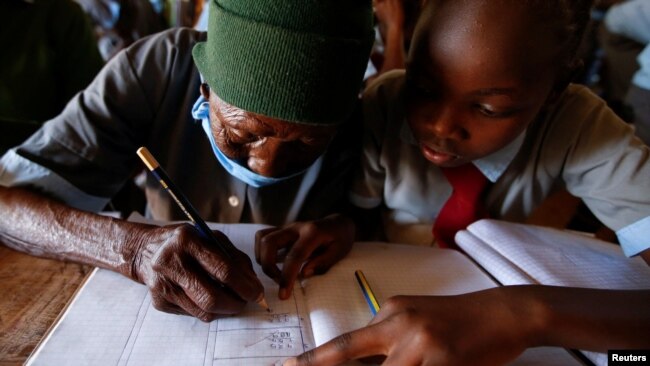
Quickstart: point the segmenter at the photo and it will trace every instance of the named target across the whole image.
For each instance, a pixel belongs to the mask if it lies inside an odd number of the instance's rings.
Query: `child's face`
[[[559,67],[557,42],[553,41],[553,21],[536,19],[534,10],[527,9],[522,0],[432,0],[434,4],[429,4],[417,26],[407,67],[407,116],[409,124],[425,158],[439,166],[457,166],[490,154],[504,147],[520,134],[535,118],[548,99],[556,82]]]

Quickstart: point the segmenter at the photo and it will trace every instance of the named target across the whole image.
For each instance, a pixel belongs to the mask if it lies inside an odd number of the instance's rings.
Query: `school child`
[[[554,188],[563,187],[583,200],[594,213],[616,233],[626,256],[640,255],[650,264],[650,151],[600,99],[584,87],[568,84],[579,63],[575,56],[589,15],[591,0],[429,0],[416,28],[406,71],[388,73],[376,81],[364,95],[366,132],[362,173],[353,188],[353,202],[362,208],[382,210],[388,241],[432,242],[431,231],[443,233],[435,240],[453,247],[453,234],[448,227],[435,230],[453,190],[450,181],[472,186],[486,176],[483,192],[476,194],[485,209],[475,211],[491,217],[521,222]],[[386,365],[504,364],[531,346],[556,346],[597,351],[622,348],[650,349],[650,291],[611,291],[539,286],[510,286],[453,297],[399,297],[389,300],[368,327],[343,335],[286,365],[327,365],[372,355],[387,355]],[[474,178],[457,177],[460,170],[473,171]]]
[[[553,191],[562,187],[583,200],[602,222],[616,232],[626,254],[632,256],[650,247],[650,243],[633,235],[650,231],[650,169],[648,151],[633,135],[632,129],[616,117],[603,102],[584,87],[568,84],[569,78],[579,65],[579,60],[574,59],[588,14],[587,1],[553,1],[547,3],[533,2],[549,19],[535,32],[535,20],[522,16],[500,26],[497,34],[467,34],[453,26],[467,21],[467,16],[454,18],[436,17],[445,23],[437,25],[432,18],[435,8],[447,8],[435,1],[419,26],[417,37],[406,72],[396,72],[375,83],[366,94],[365,118],[367,126],[362,173],[352,190],[352,199],[357,206],[368,209],[383,206],[388,241],[426,244],[433,242],[431,225],[452,193],[452,186],[446,178],[448,168],[472,164],[490,181],[481,198],[488,216],[513,221],[522,221]]]

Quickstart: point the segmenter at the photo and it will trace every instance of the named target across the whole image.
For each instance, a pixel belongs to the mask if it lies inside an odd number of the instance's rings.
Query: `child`
[[[568,84],[579,63],[574,57],[589,15],[590,0],[463,0],[457,1],[429,0],[416,28],[406,72],[392,72],[377,80],[365,94],[367,129],[361,178],[353,188],[354,202],[366,208],[383,207],[389,241],[431,241],[430,228],[452,191],[443,169],[473,165],[490,180],[483,202],[489,216],[509,220],[523,220],[553,189],[562,186],[581,198],[603,222],[616,231],[624,251],[629,256],[640,254],[650,264],[650,153],[629,128],[586,88]],[[399,365],[442,364],[504,364],[529,347],[554,346],[599,351],[620,348],[650,348],[650,291],[610,291],[539,286],[510,286],[453,297],[398,297],[388,300],[369,327],[344,335],[287,364],[336,364],[350,359],[380,354],[388,357],[385,363]]]
[[[431,225],[453,190],[439,167],[456,167],[472,162],[492,183],[486,190],[483,203],[491,217],[521,222],[555,189],[565,187],[574,195],[582,198],[588,206],[607,226],[616,231],[626,254],[635,255],[648,248],[647,243],[641,243],[629,234],[647,232],[650,218],[648,149],[633,137],[633,132],[585,88],[566,84],[580,62],[574,58],[588,14],[586,1],[565,1],[565,15],[557,2],[533,2],[555,20],[542,23],[523,15],[499,26],[498,33],[468,34],[457,24],[466,22],[469,15],[454,18],[436,14],[436,10],[456,12],[434,1],[420,22],[407,71],[388,75],[371,87],[366,94],[365,118],[368,122],[361,179],[353,187],[353,202],[364,209],[386,205],[384,216],[387,239],[393,242],[432,243]],[[490,24],[481,16],[479,26]],[[556,30],[560,22],[566,28]]]

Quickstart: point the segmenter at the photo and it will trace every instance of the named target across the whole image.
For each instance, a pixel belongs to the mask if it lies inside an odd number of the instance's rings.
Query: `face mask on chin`
[[[212,133],[209,115],[209,101],[202,96],[200,96],[195,103],[192,109],[192,116],[197,120],[201,120],[203,129],[209,140],[214,154],[221,165],[230,175],[251,186],[258,188],[267,186],[287,180],[302,174],[310,168],[311,166],[299,171],[283,177],[268,177],[257,174],[246,167],[243,161],[234,160],[228,157],[221,151],[216,143]],[[312,165],[317,163],[315,161]]]

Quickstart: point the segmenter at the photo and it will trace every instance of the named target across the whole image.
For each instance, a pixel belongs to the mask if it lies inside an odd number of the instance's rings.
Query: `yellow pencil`
[[[379,304],[370,286],[361,270],[355,270],[355,276],[360,286],[364,296],[368,304],[373,315],[376,315],[380,308]]]

